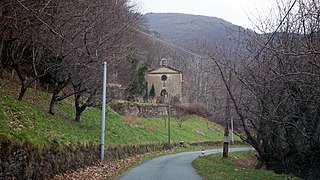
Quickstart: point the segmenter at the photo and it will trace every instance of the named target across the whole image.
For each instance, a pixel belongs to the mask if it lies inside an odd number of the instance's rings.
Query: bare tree
[[[244,131],[242,138],[250,144],[256,149],[258,161],[257,168],[264,165],[268,168],[280,173],[293,173],[305,178],[317,178],[320,176],[318,151],[319,151],[319,94],[319,55],[318,51],[319,47],[319,18],[318,13],[319,3],[314,1],[289,1],[287,6],[279,6],[279,13],[280,25],[277,26],[274,32],[262,35],[250,34],[253,38],[248,41],[249,55],[244,54],[238,57],[243,59],[240,64],[240,66],[234,67],[225,63],[219,58],[212,56],[212,60],[216,63],[223,81],[231,100],[233,107],[239,118]],[[232,70],[237,80],[237,87],[239,91],[232,91],[228,85],[226,69]]]
[[[40,13],[50,13],[49,7],[45,7],[44,3],[32,1],[26,1],[23,3],[19,1],[7,1],[1,6],[2,12],[1,20],[2,24],[0,29],[2,46],[1,51],[1,65],[5,64],[6,67],[10,66],[16,72],[21,83],[21,88],[18,100],[22,99],[28,87],[38,79],[44,76],[56,67],[54,59],[46,57],[45,54],[49,50],[45,44],[46,37],[44,34],[46,30],[45,26],[37,18]]]
[[[110,67],[115,63],[118,63],[113,58],[115,54],[125,53],[128,40],[132,37],[133,29],[137,25],[139,17],[133,14],[128,6],[126,1],[100,1],[93,5],[88,1],[85,18],[88,23],[79,33],[79,37],[83,43],[83,50],[77,53],[78,64],[75,68],[77,72],[69,72],[71,79],[71,83],[74,91],[68,95],[74,94],[75,98],[76,114],[76,121],[80,121],[80,115],[87,107],[92,106],[94,101],[99,93],[99,89],[102,85],[101,81],[102,77],[102,74],[96,72],[102,72],[101,67],[102,69],[101,63],[107,60]],[[83,101],[84,99],[84,103],[80,103]]]
[[[40,78],[46,83],[49,83],[53,93],[49,112],[54,114],[57,102],[62,100],[70,96],[75,95],[81,99],[96,96],[97,88],[102,86],[95,79],[101,78],[100,73],[96,73],[93,77],[92,69],[99,71],[97,67],[107,60],[109,65],[116,63],[119,59],[112,58],[117,54],[125,54],[129,40],[133,37],[134,29],[138,29],[139,15],[134,13],[126,0],[88,1],[83,1],[79,2],[54,0],[55,1],[9,1],[1,4],[1,20],[3,23],[0,28],[1,34],[1,65],[15,69],[21,82],[21,91],[19,97],[21,99],[29,86],[36,80]],[[78,69],[81,73],[73,71]]]

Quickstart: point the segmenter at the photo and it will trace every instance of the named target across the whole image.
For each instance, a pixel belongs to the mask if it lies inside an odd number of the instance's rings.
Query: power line
[[[259,59],[257,58],[259,57],[261,53],[272,40],[278,31],[282,24],[285,20],[289,14],[290,12],[293,8],[297,1],[298,0],[295,0],[285,15],[280,22],[276,29],[268,39],[267,41],[257,54],[249,64],[251,64],[255,59]]]

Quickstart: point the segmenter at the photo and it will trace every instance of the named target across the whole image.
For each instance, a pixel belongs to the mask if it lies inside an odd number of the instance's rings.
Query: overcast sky
[[[266,16],[270,15],[270,10],[275,4],[276,0],[131,0],[138,6],[139,12],[143,13],[143,14],[151,12],[174,12],[190,14],[201,15],[216,17],[221,18],[230,22],[237,25],[247,28],[254,29],[252,22],[256,22],[258,17],[262,18]]]

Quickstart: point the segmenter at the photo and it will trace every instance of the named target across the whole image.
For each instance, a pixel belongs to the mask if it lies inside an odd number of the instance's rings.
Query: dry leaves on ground
[[[143,160],[143,156],[136,156],[127,159],[114,161],[100,161],[90,166],[83,168],[81,168],[75,171],[67,171],[66,173],[55,175],[52,180],[75,180],[82,179],[91,180],[89,179],[95,180],[116,179],[116,176],[123,171],[136,162]]]

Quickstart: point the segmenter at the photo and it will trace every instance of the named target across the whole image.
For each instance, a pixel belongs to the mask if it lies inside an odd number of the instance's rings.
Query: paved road
[[[196,173],[191,164],[191,162],[195,159],[200,155],[201,155],[201,151],[196,151],[194,152],[187,152],[158,157],[154,159],[148,161],[126,172],[120,179],[123,180],[201,180],[201,177]],[[205,155],[211,154],[218,153],[222,152],[222,149],[214,149],[212,150],[205,150]],[[251,150],[254,148],[231,148],[228,152],[243,151]]]

